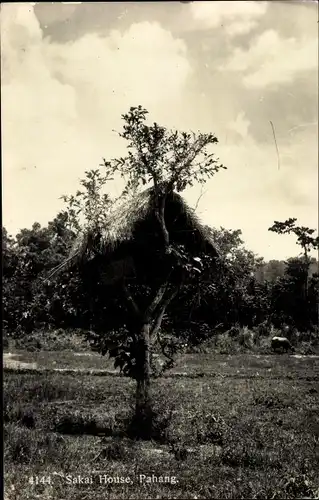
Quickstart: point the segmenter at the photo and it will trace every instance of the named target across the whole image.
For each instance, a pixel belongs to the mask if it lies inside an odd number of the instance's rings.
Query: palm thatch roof
[[[51,276],[62,270],[71,268],[94,260],[102,264],[105,281],[111,284],[126,276],[133,276],[135,273],[137,261],[145,265],[147,259],[154,257],[160,244],[161,235],[155,213],[155,197],[153,188],[149,188],[110,212],[103,225],[100,229],[90,228],[82,231],[77,238],[71,250],[69,258],[54,270]],[[218,255],[207,226],[202,225],[195,213],[178,193],[172,192],[167,197],[165,209],[165,220],[170,236],[171,243],[184,245],[190,253],[196,255],[201,252],[209,254],[213,257],[217,257]]]

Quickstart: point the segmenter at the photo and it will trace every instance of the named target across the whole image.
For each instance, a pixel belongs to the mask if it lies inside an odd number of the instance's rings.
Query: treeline
[[[211,228],[211,233],[220,253],[222,265],[207,268],[203,278],[184,287],[179,295],[171,304],[164,319],[163,327],[176,332],[182,332],[190,328],[197,332],[196,339],[206,338],[215,329],[226,330],[236,325],[252,328],[261,324],[270,325],[280,328],[285,325],[303,332],[316,332],[318,324],[318,300],[319,286],[318,261],[304,257],[293,257],[285,261],[273,260],[266,262],[245,247],[241,238],[241,231]],[[69,229],[68,212],[62,212],[44,228],[35,222],[31,229],[23,229],[14,237],[10,236],[4,227],[2,233],[3,263],[3,329],[8,336],[21,337],[38,329],[63,328],[77,328],[103,331],[104,326],[119,328],[123,323],[125,307],[115,289],[103,292],[100,284],[91,283],[75,271],[63,273],[51,281],[47,279],[50,270],[59,264],[68,254],[76,233]],[[136,283],[136,295],[142,297],[145,292]]]

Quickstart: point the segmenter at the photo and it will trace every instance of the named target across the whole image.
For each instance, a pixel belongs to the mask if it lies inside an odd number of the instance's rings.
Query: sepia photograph
[[[2,283],[3,408],[3,471],[5,500],[261,499],[319,499],[319,333],[318,134],[318,1],[220,1],[21,2],[1,4]]]

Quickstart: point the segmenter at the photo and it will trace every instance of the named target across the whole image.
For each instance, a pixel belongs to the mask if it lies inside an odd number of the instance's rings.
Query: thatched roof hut
[[[53,273],[78,265],[80,266],[89,265],[99,269],[99,276],[103,275],[103,283],[112,284],[123,278],[134,278],[137,268],[149,268],[153,270],[157,263],[156,257],[160,247],[161,235],[155,213],[155,197],[153,188],[149,188],[112,211],[105,222],[104,227],[99,229],[87,229],[80,234],[74,244],[68,259],[55,269]],[[193,209],[190,208],[179,194],[173,192],[167,195],[165,214],[165,222],[170,235],[170,242],[174,244],[183,244],[192,255],[206,253],[214,257],[218,256],[208,228],[201,224]]]

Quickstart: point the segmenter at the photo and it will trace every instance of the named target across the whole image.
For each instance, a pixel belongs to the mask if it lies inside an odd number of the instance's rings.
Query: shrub
[[[35,427],[36,423],[35,408],[31,406],[26,407],[18,401],[13,401],[9,399],[6,395],[4,395],[3,402],[3,418],[5,423],[18,423],[22,425],[31,429]]]
[[[54,415],[52,417],[51,429],[55,432],[62,434],[77,435],[82,435],[86,434],[91,435],[102,435],[104,436],[125,435],[128,419],[127,413],[118,414],[112,413],[107,413],[97,414],[97,411],[88,411],[84,410],[80,411],[60,410]]]
[[[203,415],[201,411],[196,411],[192,416],[190,421],[190,425],[193,430],[194,436],[194,440],[196,444],[209,444],[222,445],[224,442],[224,437],[228,427],[223,418],[217,414],[210,413]]]
[[[241,346],[245,348],[250,350],[253,349],[254,345],[254,332],[247,329],[249,328],[245,327],[244,328],[240,330],[238,337],[238,341],[240,345]]]
[[[27,463],[42,464],[47,461],[59,461],[63,460],[65,449],[65,442],[55,434],[45,434],[39,431],[27,429],[13,424],[5,425],[4,432],[5,452],[4,457],[5,461],[17,463]]]
[[[252,330],[262,337],[266,337],[273,336],[273,331],[274,329],[272,324],[267,321],[265,321],[254,327],[253,326]]]
[[[33,352],[33,351],[44,350],[54,351],[67,350],[88,350],[88,345],[85,339],[85,333],[80,330],[64,330],[61,328],[56,330],[45,330],[43,329],[34,331],[30,334],[26,334],[14,340],[14,345],[16,349],[21,349]]]
[[[233,437],[229,439],[229,435],[227,443],[223,449],[221,455],[221,462],[225,465],[233,467],[245,467],[254,468],[259,467],[264,465],[264,457],[262,451],[258,449],[256,443],[252,441],[247,440],[244,442],[239,439]]]
[[[235,343],[233,338],[230,336],[228,332],[225,332],[225,333],[218,335],[216,342],[216,351],[220,353],[221,354],[232,354],[238,351],[238,343]]]
[[[228,331],[228,335],[233,339],[238,339],[239,335],[240,335],[241,329],[239,325],[233,325]]]
[[[133,460],[135,453],[134,454],[135,443],[116,439],[104,445],[98,456],[99,458],[110,461],[126,461]],[[103,444],[104,438],[102,438],[102,446]]]

